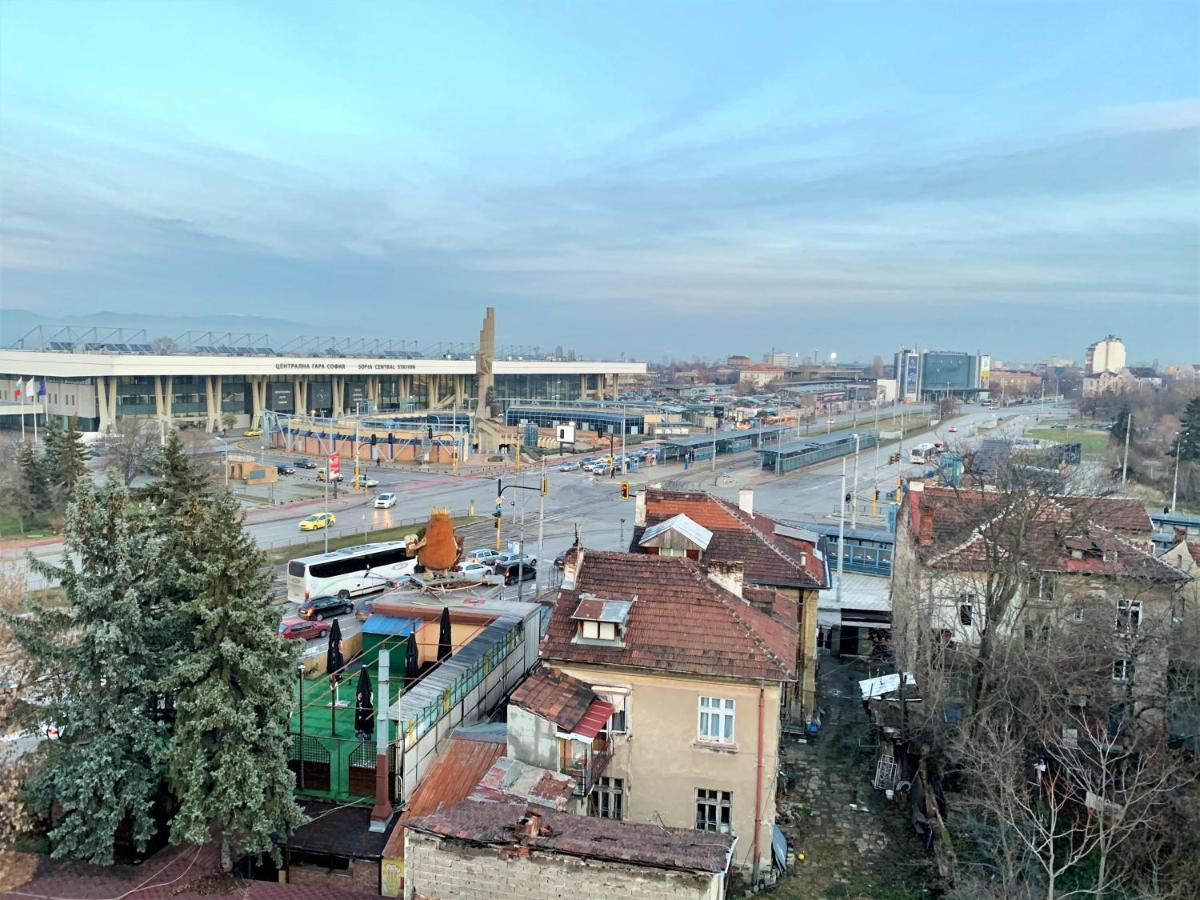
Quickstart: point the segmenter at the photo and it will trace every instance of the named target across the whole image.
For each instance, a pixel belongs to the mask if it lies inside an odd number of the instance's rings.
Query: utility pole
[[[1173,486],[1170,510],[1174,514],[1176,507],[1180,455],[1182,432],[1177,435],[1175,469],[1173,481]]]
[[[547,482],[545,464],[545,458],[542,459],[541,481],[539,495],[538,539],[537,550],[537,564],[535,568],[535,595],[540,595],[541,589],[540,567],[543,561],[544,516],[545,496],[547,489]]]
[[[859,482],[859,460],[860,436],[857,432],[854,434],[855,446],[853,484],[851,519],[851,525],[852,529],[857,527],[858,486]]]
[[[711,471],[716,472],[717,440],[717,420],[714,412],[713,417],[713,436],[711,460]]]
[[[329,553],[329,523],[328,519],[329,509],[329,484],[332,473],[330,471],[329,459],[327,455],[326,462],[326,477],[323,482],[324,488],[324,503],[325,523],[323,528],[324,538],[324,553]]]
[[[842,600],[842,585],[844,566],[844,542],[845,520],[846,472],[846,459],[842,457],[841,486],[839,497],[839,526],[836,597],[837,603],[840,611]]]
[[[626,407],[623,403],[622,408],[621,431],[621,451],[622,455],[621,468],[621,475],[627,474],[626,449]]]
[[[876,484],[876,488],[878,485],[878,472],[880,460],[880,455],[881,443],[879,435],[879,407],[880,403],[879,396],[877,389],[875,400],[875,407],[874,426],[876,442],[875,446],[874,465]]]
[[[1127,480],[1127,468],[1130,442],[1132,427],[1131,429],[1132,414],[1131,410],[1127,415],[1126,431],[1122,467],[1122,487],[1125,487]]]

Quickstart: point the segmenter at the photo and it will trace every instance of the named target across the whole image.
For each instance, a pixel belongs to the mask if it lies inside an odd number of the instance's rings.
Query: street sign
[[[328,469],[330,477],[340,474],[340,465],[338,453],[334,452],[329,454],[329,464]]]

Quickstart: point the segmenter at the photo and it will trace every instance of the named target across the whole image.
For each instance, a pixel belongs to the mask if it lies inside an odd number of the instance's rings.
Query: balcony
[[[585,797],[590,793],[606,770],[612,758],[613,750],[611,737],[606,733],[600,733],[588,745],[578,741],[571,741],[572,746],[568,751],[570,761],[563,769],[564,773],[575,779],[574,796]]]

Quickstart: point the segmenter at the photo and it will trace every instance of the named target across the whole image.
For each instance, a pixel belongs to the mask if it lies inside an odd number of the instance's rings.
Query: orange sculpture
[[[461,558],[464,542],[456,535],[449,509],[433,508],[431,512],[423,537],[409,545],[409,553],[416,552],[420,564],[425,570],[435,572],[445,572],[453,568]]]

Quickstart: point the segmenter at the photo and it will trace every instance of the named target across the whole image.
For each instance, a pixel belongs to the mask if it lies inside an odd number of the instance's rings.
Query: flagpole
[[[21,413],[20,417],[21,421],[21,440],[23,444],[25,441],[25,415],[24,410],[25,400],[24,391],[18,387],[18,394],[20,395],[21,403]],[[22,384],[19,380],[17,384]]]

